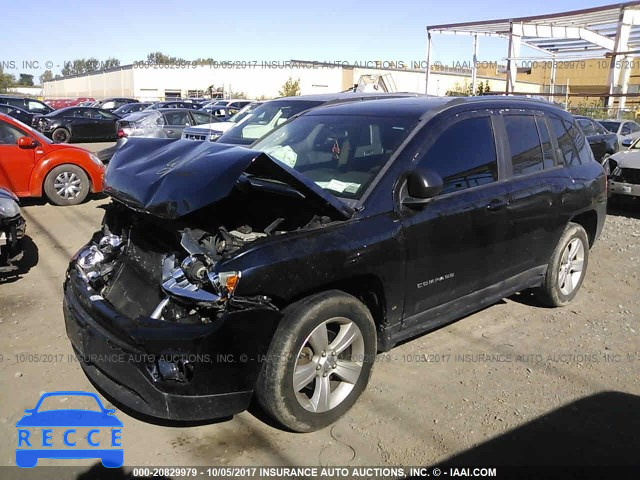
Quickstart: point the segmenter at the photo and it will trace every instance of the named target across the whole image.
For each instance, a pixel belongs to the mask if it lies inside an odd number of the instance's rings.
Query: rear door
[[[547,264],[559,237],[568,221],[562,202],[562,192],[571,181],[562,165],[557,165],[550,132],[542,112],[520,110],[511,112],[501,112],[499,136],[504,147],[506,175],[511,179],[507,184],[508,194],[508,240],[506,253],[510,259],[510,264],[507,269],[506,276],[513,276]]]
[[[410,317],[489,286],[503,279],[503,272],[509,262],[505,254],[507,238],[506,187],[498,160],[498,146],[495,141],[493,119],[489,112],[472,112],[446,118],[434,125],[427,125],[424,134],[434,140],[427,140],[419,162],[438,173],[444,180],[442,193],[417,210],[403,207],[403,227],[407,248],[407,277],[404,317]],[[422,320],[409,319],[404,327],[410,328],[414,321]]]
[[[599,160],[605,155],[607,147],[605,135],[599,134],[596,129],[594,124],[590,119],[580,118],[576,120],[586,136],[595,158]]]
[[[180,138],[185,127],[186,127],[191,125],[191,118],[188,112],[183,110],[179,110],[177,111],[163,112],[165,123],[163,129],[167,138]]]
[[[112,139],[116,137],[116,122],[118,117],[110,112],[105,111],[101,110],[93,110],[93,119],[94,117],[96,127],[95,132],[97,138],[104,139],[108,138]]]

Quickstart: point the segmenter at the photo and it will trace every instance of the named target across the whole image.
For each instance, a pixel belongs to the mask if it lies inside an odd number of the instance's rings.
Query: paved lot
[[[432,333],[412,340],[379,357],[369,387],[352,411],[331,428],[305,435],[288,433],[270,426],[256,413],[245,412],[224,423],[187,428],[170,428],[142,423],[118,411],[124,423],[123,438],[126,465],[430,465],[457,455],[458,463],[497,462],[576,464],[636,462],[640,444],[640,321],[640,220],[628,211],[608,216],[604,234],[591,253],[588,275],[576,302],[564,309],[542,309],[526,294],[518,295]],[[38,201],[25,202],[24,214],[28,222],[26,252],[16,269],[0,272],[0,438],[0,465],[13,465],[16,433],[15,422],[32,406],[42,392],[61,389],[94,391],[71,355],[72,351],[64,331],[61,307],[63,274],[69,258],[99,226],[106,198],[97,198],[79,206],[60,208]]]

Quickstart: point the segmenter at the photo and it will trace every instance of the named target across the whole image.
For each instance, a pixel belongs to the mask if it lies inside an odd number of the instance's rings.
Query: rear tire
[[[310,296],[287,307],[271,343],[256,386],[256,393],[259,403],[265,411],[282,425],[296,432],[310,432],[326,427],[337,420],[350,409],[367,386],[377,350],[376,331],[373,319],[367,307],[356,298],[341,291],[334,290]]]
[[[561,237],[552,255],[548,265],[543,285],[536,292],[540,301],[546,305],[554,307],[564,306],[571,302],[578,292],[584,279],[588,265],[589,249],[589,241],[585,230],[581,225],[570,222]]]
[[[44,190],[47,197],[53,204],[61,206],[76,205],[85,200],[90,190],[90,182],[83,169],[75,165],[69,164],[65,164],[54,168],[49,173],[45,179],[44,184]]]

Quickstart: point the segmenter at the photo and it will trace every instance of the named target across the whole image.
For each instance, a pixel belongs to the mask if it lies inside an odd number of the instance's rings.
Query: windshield
[[[278,129],[251,147],[264,152],[306,176],[322,188],[339,197],[359,199],[370,184],[417,123],[418,119],[410,118],[334,115],[305,115]]]
[[[286,100],[274,100],[259,105],[248,119],[233,127],[218,139],[220,143],[243,144],[249,144],[270,132],[285,122],[294,115],[324,103],[320,101]]]
[[[259,103],[252,103],[245,106],[239,111],[226,121],[233,123],[238,123],[245,118],[246,118],[256,110],[261,104]]]
[[[618,130],[620,126],[620,122],[610,121],[600,121],[599,123],[610,132],[617,133]]]

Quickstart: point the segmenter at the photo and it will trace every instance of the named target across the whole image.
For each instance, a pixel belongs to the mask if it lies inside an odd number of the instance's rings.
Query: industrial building
[[[292,60],[286,62],[250,63],[203,65],[165,65],[133,64],[87,74],[71,76],[45,83],[43,95],[47,99],[86,97],[100,98],[111,97],[130,97],[145,101],[163,100],[169,98],[202,96],[210,86],[214,89],[222,89],[227,96],[242,94],[248,98],[265,99],[277,97],[279,91],[288,78],[299,79],[301,94],[329,93],[343,91],[356,85],[362,76],[383,75],[390,77],[396,91],[425,93],[425,71],[416,69],[366,68],[355,65]],[[444,95],[447,91],[470,81],[470,71],[443,68],[431,74],[428,94]],[[488,83],[492,91],[504,91],[506,84],[504,78],[479,75],[477,79]],[[517,90],[538,94],[541,88],[536,82],[518,81]]]

